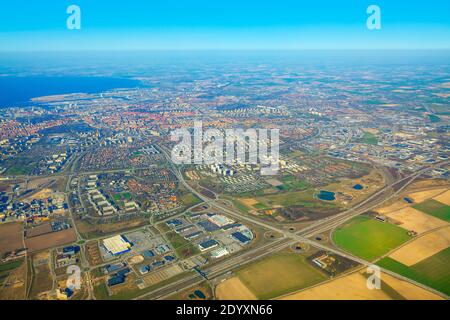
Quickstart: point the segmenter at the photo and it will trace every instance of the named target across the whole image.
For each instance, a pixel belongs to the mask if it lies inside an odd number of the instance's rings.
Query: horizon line
[[[0,50],[0,53],[79,53],[102,52],[203,52],[211,51],[216,52],[306,52],[319,51],[323,52],[330,51],[337,51],[342,52],[346,51],[365,52],[377,51],[378,52],[382,51],[401,52],[450,52],[450,47],[448,48],[297,48],[244,48],[240,49],[224,48],[165,48],[143,49],[118,49],[114,48],[106,49],[82,49],[76,50],[66,49],[38,50]]]

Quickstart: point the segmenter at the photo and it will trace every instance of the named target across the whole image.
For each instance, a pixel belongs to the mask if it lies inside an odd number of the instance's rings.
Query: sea
[[[118,88],[133,88],[140,87],[141,83],[137,80],[123,78],[109,77],[83,76],[16,76],[0,76],[0,108],[15,107],[24,107],[33,105],[31,99],[33,98],[51,95],[55,95],[75,93],[99,93]]]

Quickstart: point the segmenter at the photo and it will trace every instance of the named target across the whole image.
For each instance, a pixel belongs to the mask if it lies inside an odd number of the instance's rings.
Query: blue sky
[[[247,50],[266,49],[450,49],[450,0],[420,0],[270,0],[129,0],[125,1],[87,0],[15,0],[2,3],[0,9],[0,51],[107,50],[192,50],[215,49]],[[74,3],[81,8],[82,30],[67,30],[66,25],[66,7]],[[371,31],[366,28],[366,9],[371,3],[381,7],[382,29]]]

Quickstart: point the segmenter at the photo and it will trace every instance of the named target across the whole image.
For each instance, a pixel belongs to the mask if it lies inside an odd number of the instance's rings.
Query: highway
[[[169,157],[166,150],[162,149],[164,153],[181,183],[190,191],[204,201],[208,201],[210,205],[239,220],[243,220],[253,224],[279,233],[283,235],[284,239],[291,240],[273,248],[260,250],[256,249],[246,252],[252,257],[242,260],[242,256],[240,256],[228,259],[217,266],[204,270],[208,275],[208,279],[221,276],[237,268],[246,263],[253,261],[273,252],[275,252],[297,242],[306,243],[316,248],[336,254],[365,266],[372,266],[371,262],[361,259],[341,250],[327,246],[310,239],[310,237],[322,232],[332,229],[346,221],[352,218],[376,207],[396,196],[419,177],[428,171],[449,163],[449,161],[444,161],[425,168],[417,172],[392,183],[386,186],[365,200],[354,207],[341,213],[317,222],[303,229],[296,233],[287,231],[283,229],[262,221],[256,218],[238,214],[231,210],[204,196],[189,185],[185,180],[179,169],[174,166]],[[199,282],[204,281],[199,275],[193,275],[187,279],[183,279],[151,292],[138,297],[137,299],[157,298],[164,297],[169,293],[173,293],[187,288]],[[406,281],[430,291],[448,300],[449,297],[429,287],[381,267],[381,271],[402,280]],[[396,191],[392,192],[397,186],[401,186]]]
[[[397,196],[408,186],[423,174],[443,165],[447,165],[449,160],[434,164],[415,173],[395,181],[386,178],[389,183],[384,187],[350,209],[330,217],[315,222],[296,232],[288,231],[272,223],[266,222],[254,217],[238,213],[219,203],[221,199],[216,195],[216,199],[210,199],[202,194],[187,183],[179,169],[172,163],[166,150],[160,147],[178,179],[183,186],[198,197],[205,203],[240,221],[245,221],[280,234],[282,238],[273,241],[263,246],[241,252],[221,262],[201,270],[206,273],[208,280],[218,279],[247,263],[251,262],[300,242],[322,250],[327,251],[346,258],[365,266],[371,265],[371,263],[338,249],[320,243],[310,238],[316,235],[333,229],[350,219],[365,212],[369,211],[381,205],[385,202]],[[135,298],[138,299],[156,299],[163,298],[190,287],[206,280],[199,273],[192,273],[183,278]],[[75,176],[74,171],[79,157],[75,157],[63,173],[67,177],[66,194],[68,196],[70,180]],[[382,269],[382,271],[395,277],[409,282],[433,292],[447,299],[448,297],[428,287],[390,271]],[[88,287],[87,294],[89,299],[95,299],[89,272],[86,272],[86,280]],[[83,249],[81,255],[82,267],[86,270],[91,270]],[[76,224],[72,221],[79,241],[84,240],[76,228]],[[73,213],[70,207],[71,219]]]

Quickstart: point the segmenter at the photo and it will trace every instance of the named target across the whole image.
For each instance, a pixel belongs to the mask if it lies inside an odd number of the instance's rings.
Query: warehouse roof
[[[108,251],[114,255],[116,255],[124,253],[130,250],[131,248],[131,244],[127,241],[120,235],[118,235],[113,237],[109,238],[103,240],[103,244]]]

